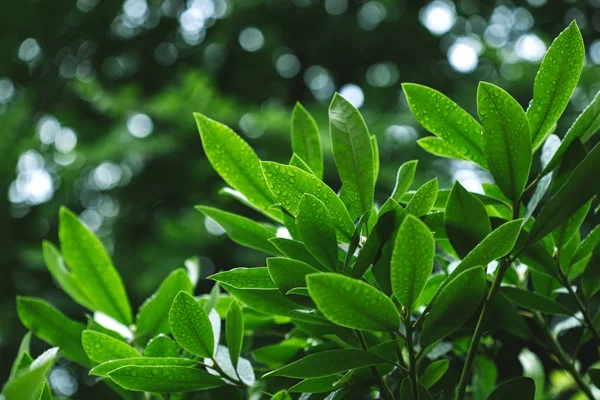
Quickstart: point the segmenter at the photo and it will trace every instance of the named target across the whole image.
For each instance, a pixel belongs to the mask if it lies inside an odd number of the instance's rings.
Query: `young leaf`
[[[527,111],[527,116],[531,130],[531,140],[534,151],[544,142],[566,107],[579,79],[583,66],[585,53],[583,39],[575,21],[573,21],[554,41],[548,50],[543,60],[535,80],[533,98]]]
[[[332,218],[324,203],[312,195],[307,193],[302,196],[298,206],[298,212],[296,218],[296,225],[304,244],[311,254],[326,267],[331,270],[337,270],[338,258],[338,252],[335,228]]]
[[[89,371],[89,375],[98,376],[108,376],[109,373],[114,371],[121,367],[134,365],[139,366],[169,366],[173,365],[186,366],[192,366],[198,363],[197,361],[184,358],[162,357],[134,357],[132,358],[127,358],[108,361],[98,365]]]
[[[200,357],[212,357],[215,346],[211,323],[206,312],[191,295],[185,292],[180,292],[175,299],[169,313],[169,325],[173,336],[177,342],[182,348],[190,353]]]
[[[519,306],[526,308],[533,311],[539,311],[548,314],[557,314],[570,315],[573,313],[561,303],[540,293],[533,292],[515,287],[510,287],[506,286],[501,288],[501,293],[510,300]]]
[[[280,390],[279,392],[275,393],[271,399],[272,400],[292,400],[292,398],[288,393],[286,390]]]
[[[354,219],[363,214],[370,211],[373,203],[374,189],[373,155],[370,138],[367,127],[358,110],[348,101],[336,93],[329,108],[330,132],[331,136],[333,153],[337,168],[347,197],[348,207]]]
[[[540,240],[563,223],[582,206],[598,193],[597,176],[597,172],[600,168],[600,143],[590,151],[586,157],[577,167],[566,182],[549,201],[541,211],[531,229],[526,243],[533,244]]]
[[[88,299],[93,299],[94,307],[91,311],[100,311],[114,318],[125,325],[129,325],[132,321],[131,310],[122,281],[111,260],[100,240],[84,226],[72,212],[63,207],[60,209],[59,224],[59,237],[64,259],[72,274],[82,291],[86,293]]]
[[[6,384],[0,395],[3,399],[10,400],[39,400],[46,383],[46,377],[49,373],[58,357],[58,348],[54,347],[46,351],[35,360],[31,364],[26,371],[20,374]]]
[[[218,377],[214,376],[203,370],[184,366],[146,366],[133,365],[120,368],[109,373],[109,377],[117,384],[126,390],[147,392],[168,393],[183,392],[201,390],[222,386],[225,382]]]
[[[301,158],[296,154],[294,153],[291,158],[289,164],[289,165],[294,166],[314,175],[314,173],[308,164]]]
[[[385,295],[366,283],[354,279],[331,273],[320,273],[307,276],[308,289],[319,310],[330,320],[336,324],[350,328],[373,331],[396,331],[399,327],[400,322],[399,315],[392,301]]]
[[[168,277],[162,282],[157,291],[140,306],[136,319],[136,328],[135,332],[136,342],[144,345],[153,337],[161,333],[165,334],[169,334],[168,315],[171,306],[177,294],[181,291],[191,294],[193,291],[193,286],[187,275],[185,269],[181,268],[170,273]]]
[[[53,346],[59,347],[62,354],[66,357],[76,362],[85,366],[90,366],[91,362],[84,351],[81,345],[81,335],[84,329],[84,325],[68,318],[58,310],[43,300],[31,297],[17,296],[17,311],[19,318],[23,324],[38,337]]]
[[[420,295],[433,268],[433,263],[435,251],[435,241],[432,234],[424,223],[415,217],[409,215],[404,220],[399,230],[395,240],[391,263],[391,280],[393,292],[401,306],[411,308]]]
[[[452,246],[459,256],[463,258],[485,238],[491,231],[491,225],[484,205],[479,199],[469,192],[461,185],[459,181],[456,181],[449,196],[445,211],[444,218],[445,231]]]
[[[354,224],[344,204],[331,188],[330,188],[314,176],[296,167],[270,162],[262,162],[264,174],[269,187],[286,210],[288,210],[293,216],[297,216],[299,204],[300,200],[305,193],[311,194],[323,202],[329,211],[339,234],[337,238],[348,240],[351,238],[354,231]]]
[[[438,194],[438,181],[436,177],[420,187],[408,203],[405,209],[407,213],[419,217],[427,214],[433,207],[436,201]]]
[[[503,400],[507,399],[518,400],[534,400],[535,396],[535,389],[536,391],[534,380],[528,377],[519,377],[505,382],[496,388],[486,400]]]
[[[449,367],[449,360],[443,360],[445,359],[435,361],[428,365],[424,372],[419,377],[419,381],[425,388],[429,388],[442,378],[444,374],[445,374]]]
[[[418,162],[418,160],[413,160],[405,162],[401,165],[397,173],[396,182],[391,197],[398,202],[402,197],[409,189],[414,179],[415,174]]]
[[[263,375],[263,378],[275,376],[283,376],[293,378],[310,378],[323,377],[353,369],[387,363],[390,362],[385,359],[373,353],[367,351],[355,349],[344,349],[342,350],[334,350],[324,351],[309,355],[297,361]]]
[[[225,231],[231,240],[243,246],[252,248],[266,253],[276,255],[280,253],[277,250],[269,241],[269,239],[275,237],[277,232],[277,227],[264,223],[259,223],[245,217],[235,214],[223,211],[212,207],[204,206],[196,206],[195,208],[207,217],[212,219],[218,223]]]
[[[125,358],[140,357],[140,353],[128,344],[105,334],[93,331],[83,330],[81,337],[81,342],[87,356],[94,362],[101,363],[112,360]]]
[[[17,354],[13,362],[8,379],[9,381],[13,379],[16,375],[18,371],[20,371],[22,367],[29,365],[33,361],[29,355],[30,351],[30,343],[32,334],[29,330],[23,337],[20,343]],[[18,297],[17,300],[18,303]]]
[[[473,267],[461,273],[449,282],[441,291],[435,300],[428,315],[425,318],[421,335],[421,347],[425,348],[442,339],[460,327],[473,313],[476,310],[484,296],[485,290],[485,274],[483,268],[479,267]]]
[[[244,323],[242,311],[237,302],[234,299],[231,303],[227,312],[226,321],[226,341],[229,350],[230,360],[233,366],[237,367],[239,358],[241,351],[244,334]]]
[[[151,339],[147,344],[145,348],[143,353],[144,357],[179,357],[181,349],[181,347],[174,342],[171,338],[163,334],[159,334],[159,335]]]
[[[252,203],[269,215],[273,216],[278,220],[281,212],[268,208],[277,202],[266,184],[260,164],[260,160],[250,146],[228,127],[200,114],[194,114],[206,156],[217,173],[232,187],[240,192]]]
[[[506,196],[514,201],[519,199],[526,185],[532,161],[531,139],[527,117],[518,102],[502,89],[490,83],[480,82],[477,97],[478,111],[482,124],[482,133],[483,149],[490,171],[496,182]]]
[[[270,239],[270,242],[283,254],[289,258],[303,262],[323,272],[327,272],[329,270],[321,264],[306,248],[302,242],[290,239],[277,237]]]
[[[319,179],[322,179],[323,173],[323,160],[319,133],[317,125],[313,118],[308,112],[300,103],[296,103],[292,115],[291,135],[293,152],[299,156],[310,168]]]
[[[444,141],[448,146],[452,147],[465,159],[469,159],[485,169],[487,165],[482,149],[481,136],[481,128],[475,119],[451,100],[440,92],[422,85],[405,83],[402,86],[409,105],[416,119],[428,130]]]
[[[439,157],[448,158],[459,160],[468,160],[451,144],[439,138],[435,137],[429,136],[417,140],[417,144],[424,150],[429,153],[435,155]]]
[[[306,276],[314,273],[318,273],[319,271],[300,261],[284,258],[276,257],[278,258],[268,258],[267,261],[268,270],[272,280],[283,293],[286,293],[290,290],[300,287],[306,287]]]
[[[255,267],[253,268],[235,268],[231,270],[217,273],[207,278],[223,284],[240,289],[252,289],[273,290],[278,288],[272,280],[268,270],[266,267]]]

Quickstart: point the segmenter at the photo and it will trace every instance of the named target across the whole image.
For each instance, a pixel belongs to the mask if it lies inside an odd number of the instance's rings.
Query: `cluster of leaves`
[[[484,194],[470,193],[457,181],[451,190],[439,189],[436,178],[411,192],[417,161],[408,162],[399,167],[395,189],[380,208],[373,201],[379,167],[378,146],[357,109],[337,94],[329,107],[331,147],[342,185],[337,193],[322,181],[324,165],[319,131],[311,115],[298,103],[292,115],[293,155],[288,165],[260,160],[250,146],[226,126],[199,114],[195,115],[204,149],[211,164],[228,185],[223,191],[271,220],[268,224],[203,205],[196,209],[219,224],[234,242],[271,255],[265,266],[236,268],[210,276],[216,283],[210,295],[193,298],[197,272],[191,259],[187,269],[174,270],[138,311],[134,321],[123,283],[101,243],[66,208],[60,212],[60,250],[44,242],[44,259],[54,279],[73,300],[94,313],[85,325],[70,319],[42,299],[18,298],[18,317],[31,332],[68,358],[84,366],[124,398],[135,398],[141,392],[157,398],[186,398],[192,392],[225,386],[257,395],[273,393],[273,399],[289,399],[299,393],[314,399],[367,398],[375,393],[383,399],[463,399],[469,388],[471,398],[503,399],[512,396],[529,400],[544,398],[544,374],[528,373],[496,386],[496,377],[480,373],[491,361],[484,335],[502,330],[525,341],[541,333],[544,345],[587,398],[594,399],[592,383],[600,387],[600,366],[579,367],[551,329],[553,321],[579,329],[580,347],[591,341],[600,346],[600,313],[591,306],[600,288],[600,228],[596,227],[582,240],[580,231],[600,188],[595,174],[600,165],[600,146],[588,150],[585,144],[600,127],[600,100],[597,96],[560,141],[552,132],[578,82],[584,59],[583,41],[576,25],[572,23],[550,46],[536,79],[533,100],[526,112],[504,89],[482,81],[477,96],[479,122],[438,91],[415,84],[404,84],[404,91],[416,119],[435,135],[418,141],[425,150],[437,155],[475,163],[490,173],[496,184],[483,184]],[[29,334],[24,341],[3,394],[6,400],[51,398],[45,378],[58,352],[53,348],[33,362],[28,350]],[[442,385],[451,362],[463,365],[460,377]],[[281,337],[281,341],[254,349],[261,336]],[[241,356],[251,352],[254,363]],[[265,372],[256,381],[255,371]]]

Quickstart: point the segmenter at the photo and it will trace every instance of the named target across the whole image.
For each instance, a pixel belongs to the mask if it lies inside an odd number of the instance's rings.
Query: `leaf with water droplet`
[[[224,385],[225,382],[218,377],[214,376],[203,370],[191,367],[170,365],[156,366],[131,365],[119,368],[109,373],[109,377],[118,385],[127,390],[136,391],[162,393],[170,393],[203,390]]]
[[[312,195],[307,193],[302,196],[298,206],[298,213],[296,217],[296,226],[304,244],[310,253],[326,267],[331,270],[337,270],[338,258],[338,252],[335,228],[333,221],[329,212],[324,203]]]
[[[291,129],[292,147],[294,154],[297,154],[310,168],[317,177],[321,179],[323,175],[323,158],[318,127],[315,121],[308,111],[299,103],[296,103],[292,115],[292,124]]]
[[[215,342],[211,323],[206,312],[191,295],[185,292],[180,292],[176,297],[169,313],[169,325],[173,336],[179,345],[188,352],[199,357],[213,357]]]

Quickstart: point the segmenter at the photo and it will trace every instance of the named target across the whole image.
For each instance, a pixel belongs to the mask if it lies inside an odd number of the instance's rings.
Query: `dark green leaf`
[[[599,244],[593,252],[588,265],[583,274],[582,279],[582,288],[585,298],[589,299],[596,293],[600,290],[600,246]]]
[[[281,291],[285,293],[295,288],[307,286],[306,279],[306,275],[319,272],[319,271],[300,261],[284,258],[268,258],[267,261],[268,271],[272,280]]]
[[[414,179],[415,174],[418,162],[418,160],[413,160],[405,162],[401,165],[397,173],[396,181],[394,189],[391,196],[394,200],[399,201],[402,197],[409,189]]]
[[[227,312],[226,321],[226,342],[228,347],[232,365],[237,367],[239,358],[241,352],[244,335],[244,323],[242,311],[237,302],[234,299],[231,303]]]
[[[245,268],[241,267],[226,271],[217,273],[208,277],[208,278],[235,288],[242,289],[257,289],[272,290],[277,289],[277,287],[271,278],[268,269],[264,267]]]
[[[514,287],[505,286],[501,288],[501,293],[505,295],[510,300],[519,306],[526,308],[532,311],[539,311],[548,314],[558,314],[571,315],[573,312],[568,309],[562,304],[553,299],[542,294]]]
[[[307,163],[310,168],[320,180],[323,175],[323,160],[319,133],[317,125],[313,118],[308,112],[300,103],[296,103],[292,115],[291,135],[293,152],[298,155],[301,159]]]
[[[403,400],[417,400],[415,399],[424,400],[432,400],[431,394],[427,390],[422,384],[418,383],[418,389],[419,393],[418,396],[414,396],[412,389],[410,379],[406,377],[402,382],[400,390],[400,398]]]
[[[211,323],[206,312],[190,294],[184,292],[180,292],[175,299],[169,313],[169,325],[173,336],[179,345],[184,349],[190,353],[200,357],[212,357],[214,352],[215,344]]]
[[[419,377],[419,381],[425,388],[429,388],[442,378],[448,369],[450,364],[448,360],[437,360],[428,365],[424,372]]]
[[[318,378],[312,378],[306,379],[298,383],[290,388],[289,391],[291,393],[321,393],[330,392],[343,385],[337,383],[342,377],[342,375],[337,374],[335,375],[331,375]]]
[[[197,361],[184,358],[160,357],[135,357],[133,358],[127,358],[116,360],[107,361],[95,367],[89,371],[89,375],[102,376],[108,376],[109,373],[114,371],[119,368],[126,366],[169,366],[173,365],[186,366],[192,366],[198,363]]]
[[[277,368],[284,365],[292,360],[307,344],[306,340],[295,338],[290,338],[279,343],[265,346],[257,349],[252,352],[253,358],[258,362],[266,365],[270,368]]]
[[[128,344],[105,334],[93,331],[83,330],[81,337],[81,342],[87,356],[93,361],[100,363],[116,359],[138,357],[142,356],[135,349]]]
[[[200,369],[182,366],[125,366],[111,372],[109,376],[114,382],[125,389],[135,391],[164,393],[183,392],[208,389],[220,386],[224,384],[223,380]]]
[[[481,82],[478,89],[478,111],[482,124],[482,137],[484,153],[491,173],[497,184],[505,195],[513,201],[519,200],[526,185],[532,161],[532,154],[531,139],[527,117],[518,102],[502,89],[492,84]]]
[[[535,396],[535,384],[532,378],[526,377],[519,377],[505,382],[496,388],[486,400],[504,400],[508,399],[515,400],[534,400]]]
[[[301,261],[323,272],[327,272],[329,270],[321,264],[306,248],[302,242],[290,239],[277,237],[270,239],[270,242],[283,254],[289,258]]]
[[[590,200],[569,217],[567,221],[553,231],[552,236],[555,246],[562,251],[565,247],[574,237],[578,232],[591,207],[592,199]],[[578,239],[577,243],[579,243]]]
[[[163,334],[159,334],[159,335],[151,339],[146,346],[144,350],[144,357],[178,357],[180,353],[181,347],[175,343],[172,339],[167,336]]]
[[[296,226],[304,244],[310,253],[326,267],[331,270],[337,270],[338,258],[338,252],[336,235],[334,223],[328,210],[324,203],[312,195],[307,193],[302,196],[298,206],[298,212],[296,218]]]
[[[583,272],[588,264],[594,250],[600,243],[600,225],[594,228],[581,243],[577,249],[571,261],[571,264],[569,268],[569,278],[573,279]]]
[[[553,196],[566,182],[577,167],[587,155],[588,151],[584,144],[578,139],[573,141],[567,150],[559,166],[552,176],[552,182],[550,186],[550,194]]]
[[[600,368],[592,368],[588,370],[588,372],[590,379],[592,382],[596,387],[600,387]]]
[[[409,214],[419,217],[427,214],[433,207],[438,195],[438,181],[436,177],[421,186],[407,204],[405,211]]]

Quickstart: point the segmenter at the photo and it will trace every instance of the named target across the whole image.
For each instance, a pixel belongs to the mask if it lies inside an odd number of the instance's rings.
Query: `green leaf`
[[[242,311],[237,302],[234,299],[231,303],[227,312],[226,321],[226,342],[228,347],[232,365],[237,367],[239,358],[241,352],[244,335],[244,323]]]
[[[487,166],[482,149],[481,134],[481,127],[474,118],[455,103],[439,91],[421,85],[410,83],[403,83],[402,86],[409,105],[415,117],[425,128],[444,141],[447,146],[451,147],[464,158],[472,161],[484,168]]]
[[[468,160],[451,144],[439,138],[435,137],[429,136],[417,140],[417,144],[424,150],[429,153],[435,155],[439,157],[448,158],[459,160]]]
[[[329,124],[334,158],[347,198],[347,203],[352,219],[370,211],[373,203],[374,191],[374,176],[373,155],[369,133],[366,125],[358,110],[348,101],[336,93],[329,108]]]
[[[592,254],[590,261],[582,276],[582,282],[581,284],[583,293],[586,299],[590,299],[596,293],[600,290],[600,245],[598,245]]]
[[[207,278],[223,284],[240,289],[256,289],[273,290],[278,288],[272,280],[268,270],[266,267],[245,268],[241,267],[226,271],[217,273]]]
[[[527,243],[532,244],[540,240],[563,223],[594,196],[598,193],[597,176],[597,172],[600,168],[600,145],[596,145],[574,171],[569,178],[567,182],[563,185],[543,208],[537,218],[529,233]]]
[[[373,353],[367,351],[355,349],[344,349],[342,350],[332,350],[320,352],[312,354],[292,363],[263,375],[263,378],[275,376],[282,376],[294,378],[310,378],[323,377],[353,369],[387,363],[390,362],[385,359]]]
[[[596,387],[600,387],[600,369],[598,368],[590,368],[588,371],[588,372],[590,379],[592,382]]]
[[[550,188],[550,194],[553,196],[566,182],[577,167],[587,155],[588,151],[584,144],[578,139],[576,139],[567,150],[559,166],[552,176],[552,182]]]
[[[136,330],[135,332],[136,342],[144,345],[153,337],[161,333],[166,334],[170,333],[168,322],[168,314],[171,306],[177,294],[181,291],[191,294],[193,291],[193,286],[187,275],[185,269],[181,268],[170,273],[168,277],[162,282],[157,291],[140,306],[136,319]]]
[[[432,234],[424,223],[415,217],[409,215],[404,220],[399,230],[395,240],[391,263],[391,280],[393,292],[399,304],[410,309],[418,298],[422,291],[433,268],[433,263],[435,251],[435,241]]]
[[[147,344],[144,350],[144,357],[179,357],[181,349],[171,338],[163,334],[159,334],[159,335],[151,339]]]
[[[239,380],[247,386],[250,387],[254,385],[256,379],[254,373],[251,363],[247,359],[240,357],[236,369],[231,362],[231,358],[227,347],[219,345],[216,350],[214,358],[217,364],[224,373],[225,377],[229,377],[229,380]],[[203,362],[207,365],[212,366],[215,364],[212,359],[205,358]],[[215,375],[220,374],[220,372],[208,366],[207,370]]]
[[[281,390],[276,393],[275,393],[271,399],[272,400],[292,400],[292,398],[288,393],[286,390]]]
[[[76,362],[85,366],[90,366],[91,362],[84,351],[81,345],[81,335],[84,329],[84,325],[68,318],[62,313],[48,303],[38,298],[17,296],[17,312],[22,323],[26,327],[38,337],[53,346],[59,347],[62,354],[66,357]]]
[[[332,273],[320,273],[307,276],[308,289],[319,310],[330,320],[336,324],[350,328],[373,331],[396,331],[400,324],[399,314],[391,300],[381,292],[364,282]]]
[[[100,376],[108,376],[109,373],[114,371],[121,367],[128,366],[169,366],[173,365],[186,366],[192,366],[198,363],[197,361],[184,358],[162,357],[135,357],[131,358],[127,358],[108,361],[98,365],[89,371],[89,375]]]
[[[422,384],[418,383],[418,393],[419,391],[418,397],[414,396],[409,378],[407,376],[402,382],[400,392],[400,398],[403,400],[417,400],[415,399],[424,400],[432,400],[432,396]]]
[[[592,204],[593,198],[585,204],[569,217],[567,221],[553,231],[552,236],[555,245],[559,250],[563,251],[565,247],[574,237],[579,232],[580,228],[590,209]],[[576,243],[580,243],[578,239]]]
[[[418,163],[418,160],[412,160],[406,162],[402,164],[398,170],[396,180],[395,186],[392,193],[391,198],[399,202],[402,197],[409,189],[414,179],[415,174]]]
[[[548,314],[557,314],[570,315],[573,313],[562,304],[551,298],[544,295],[515,287],[505,286],[501,288],[501,293],[510,300],[519,306],[526,308],[532,311],[539,311]]]
[[[571,261],[571,264],[569,268],[569,278],[573,279],[575,277],[585,270],[586,264],[587,266],[594,250],[600,243],[600,225],[594,228],[579,245]]]
[[[527,117],[518,102],[502,89],[490,83],[480,82],[477,95],[478,111],[482,124],[482,137],[484,153],[491,173],[497,184],[505,195],[513,201],[518,201],[526,185],[532,161],[532,153],[530,133]]]
[[[289,165],[294,166],[314,175],[314,173],[308,164],[301,158],[296,154],[294,153],[291,158],[289,164]]]
[[[194,297],[189,294],[181,291],[176,297],[169,312],[169,324],[172,334],[176,341],[183,349],[196,356],[209,358],[213,356],[215,345],[211,322],[206,312],[198,303]]]
[[[7,383],[3,389],[0,397],[7,400],[39,400],[46,383],[46,377],[49,373],[58,357],[58,348],[54,347],[46,351],[35,360],[31,364],[26,371],[21,373],[16,377]]]
[[[342,385],[337,383],[342,377],[342,375],[338,374],[331,375],[317,378],[309,378],[302,381],[291,387],[289,390],[290,393],[321,393],[330,392],[336,389]]]
[[[301,261],[323,272],[327,272],[329,270],[321,264],[306,248],[302,242],[290,239],[277,237],[270,239],[270,242],[283,254],[289,258]]]
[[[293,216],[297,216],[299,203],[302,197],[305,193],[309,193],[323,202],[329,211],[336,227],[339,239],[348,240],[351,238],[354,231],[354,225],[342,200],[325,184],[314,176],[296,167],[270,162],[262,162],[265,177],[269,187],[285,209],[289,211]]]
[[[540,175],[541,177],[558,166],[570,145],[577,139],[579,139],[584,143],[588,141],[594,133],[600,130],[600,91],[588,106],[578,117],[568,131],[560,145]]]
[[[272,280],[280,290],[284,293],[295,288],[307,286],[306,279],[307,275],[320,272],[319,271],[300,261],[284,258],[276,257],[278,258],[268,258],[267,263],[268,271]]]
[[[59,223],[59,237],[64,259],[71,272],[71,276],[78,282],[82,292],[86,293],[88,299],[93,299],[93,311],[100,311],[114,318],[125,325],[129,325],[132,321],[131,310],[122,281],[102,243],[78,220],[77,216],[63,206],[60,210]]]
[[[376,183],[379,175],[380,165],[380,157],[378,144],[376,135],[371,135],[370,138],[373,156],[373,177],[374,187]]]
[[[453,187],[447,202],[444,217],[445,230],[449,240],[458,255],[463,258],[485,238],[491,231],[491,225],[484,204],[475,196],[469,192],[461,185],[459,181],[456,181]]]
[[[535,79],[533,98],[527,111],[527,116],[531,130],[531,140],[534,150],[540,146],[551,132],[559,118],[565,109],[574,90],[577,85],[583,67],[585,52],[583,39],[575,21],[573,21],[554,41],[548,50],[541,64],[540,69]]]
[[[426,388],[431,388],[435,383],[440,380],[449,368],[449,360],[443,360],[445,359],[435,361],[428,365],[424,372],[419,376],[419,382]]]
[[[23,337],[20,343],[17,354],[12,364],[11,369],[8,380],[12,380],[24,365],[30,365],[30,362],[32,362],[31,356],[29,355],[30,351],[30,343],[32,334],[29,330]],[[17,300],[18,303],[18,297]]]
[[[266,214],[280,220],[280,211],[268,208],[276,202],[266,183],[262,171],[259,158],[249,145],[239,136],[226,126],[195,112],[194,114],[206,156],[217,173],[232,187],[243,194],[248,201],[256,206]]]
[[[408,203],[405,209],[407,213],[419,217],[427,214],[434,206],[438,193],[438,181],[436,177],[420,187]]]
[[[479,267],[473,267],[459,274],[448,283],[441,291],[435,300],[428,315],[425,318],[421,335],[421,347],[425,348],[442,339],[457,329],[468,320],[475,311],[484,297],[485,289],[485,274],[483,268]]]
[[[225,382],[219,378],[199,369],[183,366],[143,366],[134,365],[130,366],[126,366],[110,372],[109,377],[117,384],[127,390],[148,392],[165,393],[183,392],[201,390],[222,386]]]
[[[257,349],[252,352],[253,358],[259,363],[264,364],[273,369],[284,365],[293,359],[307,344],[306,340],[295,338],[291,338],[282,341],[279,343],[265,346]]]
[[[302,196],[298,206],[298,212],[296,218],[296,226],[304,244],[310,253],[326,267],[331,270],[337,270],[338,258],[338,252],[335,228],[332,218],[324,203],[312,195],[307,193]]]
[[[534,400],[535,396],[535,389],[536,391],[534,380],[528,377],[519,377],[505,382],[496,388],[486,400],[504,400],[508,399],[515,400]]]
[[[310,168],[320,180],[323,175],[323,159],[321,147],[320,138],[318,127],[314,119],[304,107],[300,103],[296,103],[292,115],[291,135],[293,152],[298,155],[301,159],[307,163]]]
[[[110,336],[99,332],[84,330],[81,336],[81,342],[87,356],[94,362],[101,363],[112,360],[125,358],[140,357],[138,351],[126,343]]]
[[[277,250],[269,241],[269,239],[275,237],[277,232],[277,227],[269,224],[259,223],[247,218],[211,207],[205,206],[196,206],[195,208],[207,217],[212,219],[222,227],[230,238],[232,240],[240,245],[262,251],[266,253],[276,255],[280,253]]]

